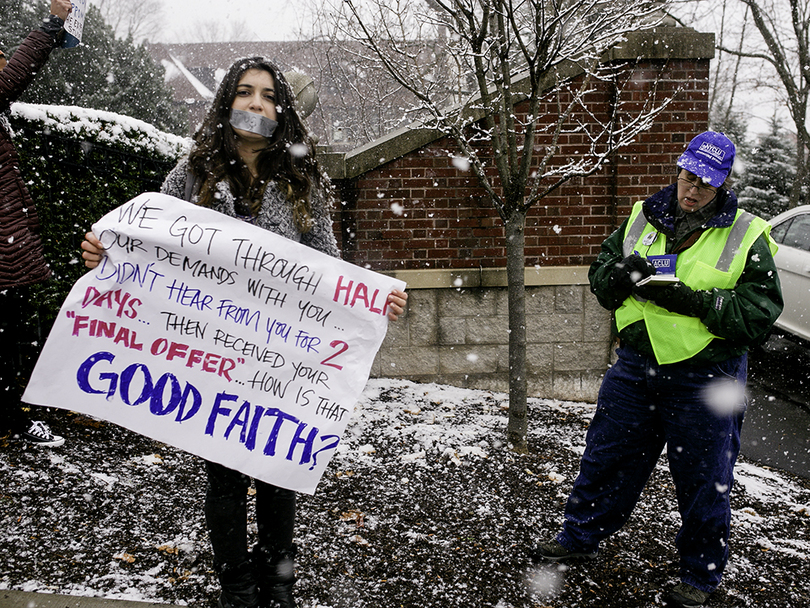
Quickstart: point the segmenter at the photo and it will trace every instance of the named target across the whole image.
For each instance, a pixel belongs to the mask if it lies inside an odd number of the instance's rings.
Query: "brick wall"
[[[362,174],[343,186],[345,205],[339,210],[346,259],[379,270],[446,268],[500,267],[505,265],[504,230],[500,219],[474,174],[454,167],[453,158],[459,155],[457,146],[448,138],[442,138]],[[619,100],[630,112],[651,98],[661,99],[680,88],[677,99],[634,144],[622,150],[613,163],[593,176],[570,182],[531,209],[526,220],[526,265],[579,265],[589,263],[597,254],[602,241],[628,213],[631,204],[673,181],[675,160],[691,136],[706,128],[708,121],[708,60],[696,61],[643,61],[631,74]],[[560,159],[575,158],[587,150],[583,136],[561,137]],[[609,92],[591,95],[602,118],[607,118]],[[542,115],[554,120],[554,107],[550,104]]]

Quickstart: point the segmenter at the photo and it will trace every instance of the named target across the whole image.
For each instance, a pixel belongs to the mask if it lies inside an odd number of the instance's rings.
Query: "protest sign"
[[[392,289],[405,289],[403,282],[342,261],[252,225],[165,195],[147,192],[111,212],[92,227],[107,251],[100,265],[78,281],[63,304],[23,397],[26,402],[68,409],[104,419],[276,485],[311,494],[338,444],[387,329],[387,296]]]
[[[78,46],[81,42],[86,13],[86,8],[87,0],[72,0],[72,8],[64,24],[65,35],[61,45],[64,48],[72,48]]]

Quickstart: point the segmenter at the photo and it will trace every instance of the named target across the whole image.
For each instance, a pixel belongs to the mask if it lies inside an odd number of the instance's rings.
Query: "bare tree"
[[[139,43],[146,39],[153,40],[159,35],[162,29],[162,14],[163,6],[161,0],[141,0],[137,2],[122,2],[114,0],[97,0],[93,3],[98,6],[105,20],[113,29],[117,37],[124,39],[131,38],[134,42]]]
[[[733,54],[762,59],[773,67],[782,85],[785,101],[796,129],[797,137],[796,164],[796,175],[791,192],[789,208],[798,205],[807,191],[809,179],[807,161],[807,151],[810,147],[810,134],[807,123],[808,99],[810,95],[810,3],[806,0],[740,0],[750,11],[755,25],[765,44],[765,49],[747,52],[723,49]]]
[[[369,58],[366,47],[347,38],[344,34],[343,20],[345,16],[323,4],[315,4],[301,9],[309,17],[301,20],[308,25],[298,30],[298,40],[309,40],[309,46],[316,51],[307,55],[310,63],[307,69],[319,85],[319,103],[309,121],[312,128],[322,136],[319,143],[326,145],[356,147],[374,140],[415,120],[416,98],[379,66],[379,62]]]
[[[636,0],[435,0],[424,2],[408,0],[346,0],[332,10],[339,18],[342,39],[362,48],[363,60],[388,74],[417,100],[417,111],[425,124],[453,138],[499,214],[505,226],[509,309],[509,411],[508,440],[516,451],[526,451],[527,411],[524,230],[528,209],[571,179],[588,176],[600,170],[617,149],[632,142],[667,102],[657,105],[652,98],[625,112],[616,107],[604,117],[595,115],[584,102],[599,81],[608,81],[617,89],[622,86],[622,70],[602,64],[603,54],[630,34],[660,23],[665,3]],[[575,134],[587,141],[582,154],[574,158],[559,156],[561,138]],[[556,118],[539,120],[542,106],[555,103]]]
[[[672,10],[678,10],[676,21],[682,25],[715,33],[717,53],[711,64],[711,72],[709,82],[709,122],[712,129],[726,133],[737,146],[738,156],[742,157],[749,145],[748,132],[752,124],[752,117],[761,103],[751,105],[748,94],[756,89],[760,62],[723,52],[725,48],[736,47],[739,52],[752,23],[747,8],[740,14],[739,0],[686,0],[672,5]]]
[[[190,42],[248,42],[260,39],[251,26],[245,18],[235,19],[231,18],[226,21],[210,19],[198,19],[193,21],[191,25],[186,28],[182,38]]]
[[[716,86],[713,92],[716,99],[721,91],[727,94],[728,113],[741,86],[762,95],[762,90],[772,90],[780,106],[786,108],[795,126],[796,134],[796,171],[789,202],[791,208],[802,202],[810,185],[807,152],[810,147],[810,133],[807,122],[808,101],[810,101],[810,0],[730,0],[735,4],[725,9],[728,0],[722,0],[723,14],[734,16],[731,21],[724,20],[723,34],[718,41],[717,48],[721,55],[719,63],[723,63],[723,53],[734,57],[734,62],[725,62],[733,71],[734,77],[729,87]],[[693,2],[704,9],[718,6],[717,2]],[[741,79],[741,61],[746,61],[747,78]]]

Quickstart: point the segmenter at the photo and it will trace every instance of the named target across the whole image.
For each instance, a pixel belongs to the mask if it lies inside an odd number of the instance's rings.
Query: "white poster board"
[[[72,0],[72,8],[64,24],[65,36],[61,46],[64,48],[72,48],[77,46],[81,43],[86,13],[87,0]]]
[[[100,265],[77,282],[64,303],[35,368],[23,399],[29,403],[58,407],[98,417],[278,486],[311,494],[337,446],[387,330],[387,296],[393,288],[404,290],[405,283],[342,261],[252,225],[165,195],[147,192],[111,212],[92,227],[108,252]]]

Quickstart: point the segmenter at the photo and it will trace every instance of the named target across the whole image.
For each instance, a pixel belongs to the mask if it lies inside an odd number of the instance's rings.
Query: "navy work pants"
[[[569,550],[594,551],[602,541],[626,523],[665,445],[671,473],[674,481],[682,524],[676,539],[682,581],[704,591],[711,592],[718,586],[728,559],[728,541],[730,529],[730,493],[733,480],[733,470],[740,447],[740,434],[746,402],[744,391],[747,375],[747,355],[704,366],[680,364],[659,365],[655,360],[625,346],[617,351],[619,361],[607,371],[599,393],[596,412],[588,430],[580,470],[566,507],[564,529],[556,539]]]

